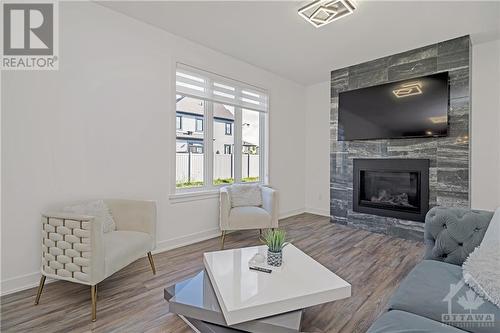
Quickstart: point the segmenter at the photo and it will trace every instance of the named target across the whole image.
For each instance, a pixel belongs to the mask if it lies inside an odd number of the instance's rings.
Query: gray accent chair
[[[457,302],[458,298],[471,289],[463,283],[461,266],[468,256],[481,242],[492,217],[494,213],[484,211],[455,208],[447,208],[435,207],[429,211],[426,217],[424,237],[426,246],[426,252],[423,261],[416,265],[400,285],[389,301],[388,310],[378,318],[367,332],[371,333],[422,332],[449,332],[494,333],[500,332],[500,309],[488,301],[481,299],[484,303],[474,310],[465,309]],[[468,324],[459,321],[442,323],[450,312],[454,314],[472,314],[477,313],[494,315],[494,322],[484,325],[476,323]]]

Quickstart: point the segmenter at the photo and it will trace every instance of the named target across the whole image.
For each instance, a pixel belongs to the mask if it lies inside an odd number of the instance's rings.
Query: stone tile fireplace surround
[[[469,207],[469,161],[470,75],[470,36],[465,36],[337,70],[331,71],[330,160],[330,214],[332,222],[349,225],[368,230],[414,240],[423,240],[423,225],[422,221],[375,215],[353,210],[353,159],[424,159],[429,161],[429,179],[428,208],[438,205],[443,206]],[[449,71],[450,85],[449,129],[447,137],[350,141],[337,141],[338,120],[338,93],[344,91],[443,72]]]

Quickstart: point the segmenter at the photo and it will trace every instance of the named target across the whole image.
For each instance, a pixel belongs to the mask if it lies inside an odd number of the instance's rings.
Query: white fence
[[[259,155],[257,155],[243,154],[242,159],[242,178],[253,177],[259,177]]]
[[[176,182],[186,182],[203,181],[203,175],[204,155],[197,153],[176,153]],[[214,154],[214,179],[223,179],[234,178],[234,155],[228,154]],[[243,154],[242,159],[242,176],[243,178],[259,176],[259,155],[255,155]]]

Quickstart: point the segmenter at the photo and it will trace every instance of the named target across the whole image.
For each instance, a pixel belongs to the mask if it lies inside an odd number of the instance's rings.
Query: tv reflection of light
[[[395,89],[392,91],[394,95],[398,98],[408,97],[409,96],[418,95],[423,93],[422,89],[422,84],[419,82],[411,82],[409,83],[402,84],[401,83],[400,88]]]
[[[428,130],[426,131],[426,135],[431,135],[434,133],[432,131]]]
[[[428,118],[431,122],[435,124],[446,123],[447,121],[447,116],[438,116],[434,117],[430,117]]]

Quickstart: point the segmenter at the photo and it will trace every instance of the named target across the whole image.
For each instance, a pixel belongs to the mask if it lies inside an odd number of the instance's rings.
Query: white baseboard
[[[219,228],[208,230],[187,235],[168,240],[163,241],[159,241],[156,248],[152,253],[159,253],[163,252],[180,247],[200,242],[209,239],[217,237],[221,235],[221,232]]]
[[[180,247],[200,242],[202,241],[220,236],[221,232],[219,228],[208,230],[196,233],[191,234],[168,240],[158,242],[156,250],[152,253],[159,253]],[[282,219],[304,213],[306,209],[298,209],[280,213],[279,219]]]
[[[1,283],[1,296],[36,287],[39,285],[41,275],[40,270],[36,272],[27,274],[19,276],[4,280]],[[46,278],[45,284],[55,281],[54,279]]]
[[[152,253],[158,253],[199,242],[208,239],[220,236],[220,231],[217,227],[217,229],[210,230],[192,234],[164,241],[158,242],[156,250]],[[41,274],[39,271],[19,276],[4,280],[1,283],[1,296],[32,288],[38,286]],[[50,283],[57,280],[48,278],[45,283]]]
[[[169,240],[158,242],[156,250],[152,253],[158,253],[199,242],[212,238],[220,236],[220,231],[218,228],[209,230],[180,237]],[[1,291],[0,295],[2,296],[28,289],[38,286],[41,274],[39,270],[37,272],[26,274],[1,281]],[[48,278],[45,283],[50,283],[57,280]]]
[[[325,216],[326,217],[330,217],[330,211],[328,210],[316,208],[315,208],[310,207],[305,209],[305,212],[317,215]]]
[[[209,239],[220,236],[220,230],[218,228],[208,230],[187,235],[171,239],[157,242],[156,250],[152,253],[159,253],[180,247],[200,242]],[[15,277],[1,281],[1,296],[32,288],[38,286],[40,277],[40,271],[35,272]],[[303,208],[280,213],[280,220],[309,211]],[[51,279],[47,279],[45,283],[50,283],[57,280]],[[311,211],[311,213],[322,215],[316,211]]]
[[[307,208],[297,209],[285,212],[280,213],[279,219],[283,219],[297,215],[304,213],[309,213],[322,216],[329,217],[331,213],[327,210],[316,208],[308,207],[310,208]]]
[[[301,214],[305,212],[305,209],[303,208],[299,208],[301,209],[289,210],[291,211],[281,212],[279,215],[279,219],[284,219],[293,216]]]

